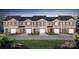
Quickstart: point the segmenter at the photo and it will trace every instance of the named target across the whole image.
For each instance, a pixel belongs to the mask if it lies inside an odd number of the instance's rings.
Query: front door
[[[48,33],[52,33],[53,31],[53,27],[51,26],[46,27],[48,28]]]
[[[20,28],[20,33],[24,33],[25,32],[24,28]]]

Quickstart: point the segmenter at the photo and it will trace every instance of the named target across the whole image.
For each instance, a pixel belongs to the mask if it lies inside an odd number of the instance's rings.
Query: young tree
[[[77,20],[76,23],[76,32],[79,32],[79,14],[76,19]]]
[[[0,48],[11,48],[11,43],[8,37],[7,36],[3,37],[0,41]]]
[[[0,32],[4,32],[3,27],[3,22],[5,18],[4,16],[0,16]]]

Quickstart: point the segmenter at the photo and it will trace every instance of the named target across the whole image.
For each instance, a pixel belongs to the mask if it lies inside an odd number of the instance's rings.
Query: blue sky
[[[0,9],[0,15],[9,16],[7,15],[12,15],[25,16],[29,16],[40,15],[53,16],[66,15],[73,15],[74,16],[79,15],[79,10],[77,9]]]

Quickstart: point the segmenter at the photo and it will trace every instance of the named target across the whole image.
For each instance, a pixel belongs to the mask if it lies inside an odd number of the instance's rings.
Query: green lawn
[[[56,48],[58,44],[59,46],[61,44],[65,41],[63,40],[17,40],[17,42],[19,42],[23,44],[29,48],[36,49],[47,49]]]

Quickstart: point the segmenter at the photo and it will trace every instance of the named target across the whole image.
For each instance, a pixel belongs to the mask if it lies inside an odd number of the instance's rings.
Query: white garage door
[[[29,34],[31,33],[31,29],[26,29],[26,33]]]
[[[54,29],[54,33],[59,34],[59,29]]]
[[[16,29],[11,29],[11,33],[14,34],[16,33]]]
[[[40,33],[45,33],[45,29],[40,29]]]
[[[69,33],[74,33],[74,29],[69,29]]]

